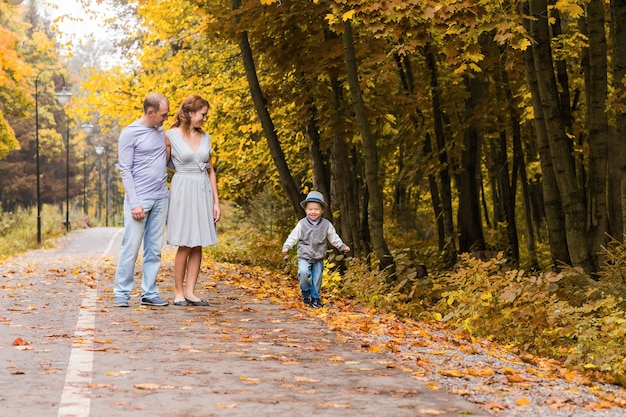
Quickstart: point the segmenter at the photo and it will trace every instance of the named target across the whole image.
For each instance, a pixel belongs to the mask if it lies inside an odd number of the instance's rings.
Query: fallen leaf
[[[320,403],[322,404],[317,404],[318,407],[323,408],[351,408],[351,406],[350,404],[346,404],[326,403]]]
[[[130,373],[130,371],[119,371],[117,372],[111,371],[106,373],[107,376],[122,377],[126,375],[128,373]]]
[[[481,369],[468,369],[467,371],[469,375],[480,377],[485,377],[494,375],[497,372],[493,369],[488,368],[485,368]]]
[[[18,337],[13,341],[13,345],[16,346],[25,346],[30,344],[30,343],[20,337]]]
[[[249,378],[242,375],[241,377],[240,375],[240,379],[243,383],[250,384],[258,384],[261,382],[260,379],[256,378]]]
[[[311,382],[315,383],[316,382],[320,382],[320,380],[319,379],[304,377],[299,377],[297,376],[295,377],[296,381],[301,382]]]
[[[173,386],[154,384],[156,383],[146,383],[142,384],[137,384],[133,385],[134,388],[142,390],[149,390],[166,389],[170,389],[174,388]]]
[[[430,415],[438,415],[445,414],[448,412],[443,410],[425,409],[420,409],[417,411],[421,414]]]
[[[441,375],[445,376],[456,377],[461,378],[466,376],[467,375],[463,372],[459,370],[440,370],[437,372]]]
[[[510,375],[508,376],[507,377],[507,381],[514,383],[518,383],[526,381],[524,379],[524,378],[519,375]]]

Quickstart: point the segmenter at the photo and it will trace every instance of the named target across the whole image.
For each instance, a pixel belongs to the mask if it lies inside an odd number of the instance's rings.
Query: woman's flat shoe
[[[209,306],[209,303],[205,301],[201,300],[195,301],[187,299],[186,298],[186,303],[187,301],[188,305],[197,306]]]
[[[177,301],[173,301],[173,305],[178,306],[188,306],[189,304],[189,302],[185,299],[186,300]]]

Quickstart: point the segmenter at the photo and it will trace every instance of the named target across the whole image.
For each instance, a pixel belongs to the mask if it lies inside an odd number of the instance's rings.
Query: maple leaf
[[[13,341],[13,345],[16,346],[25,346],[30,345],[30,343],[20,337],[18,337]]]

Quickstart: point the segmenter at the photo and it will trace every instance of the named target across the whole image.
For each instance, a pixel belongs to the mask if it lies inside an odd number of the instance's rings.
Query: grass
[[[52,247],[55,239],[65,234],[66,232],[64,224],[65,218],[65,213],[60,211],[57,206],[53,205],[42,205],[41,227],[42,241],[41,246],[37,242],[37,221],[36,208],[20,209],[13,213],[3,212],[0,221],[0,261],[15,255],[40,247]],[[90,224],[81,213],[70,213],[70,219],[77,219],[71,224],[75,228],[83,228]]]

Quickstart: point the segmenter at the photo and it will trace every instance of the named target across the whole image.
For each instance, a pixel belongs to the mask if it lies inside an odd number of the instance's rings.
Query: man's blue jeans
[[[124,234],[121,246],[114,285],[114,296],[129,298],[134,284],[134,271],[139,251],[143,241],[143,256],[142,267],[143,271],[142,282],[142,298],[150,298],[158,295],[156,280],[161,263],[161,250],[163,245],[168,206],[168,198],[154,200],[144,200],[140,202],[144,209],[145,215],[144,219],[140,220],[133,219],[129,202],[125,198],[124,205]]]
[[[323,261],[313,262],[309,262],[303,259],[298,259],[298,276],[303,298],[306,302],[308,298],[315,299],[320,299],[320,295],[322,282]]]

